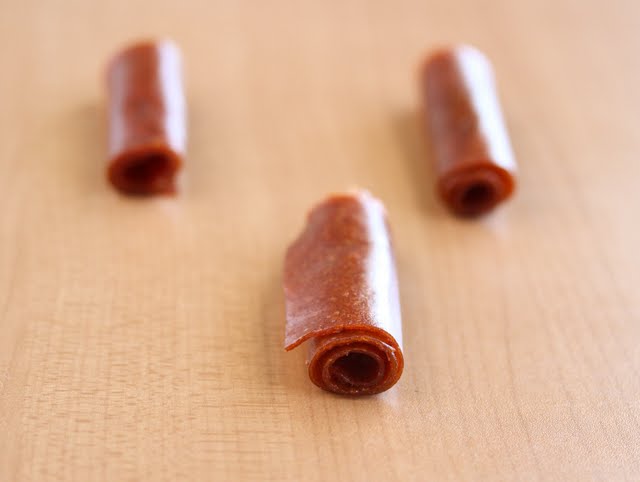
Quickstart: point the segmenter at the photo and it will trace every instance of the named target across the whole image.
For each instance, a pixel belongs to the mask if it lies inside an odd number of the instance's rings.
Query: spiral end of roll
[[[310,345],[309,375],[313,383],[325,390],[344,395],[373,395],[387,390],[395,384],[402,374],[404,363],[402,352],[396,342],[388,335],[389,340],[382,341],[378,336],[356,331],[352,332],[348,331],[313,339]]]
[[[492,211],[496,206],[511,196],[515,187],[515,183],[513,177],[509,172],[494,164],[488,163],[456,169],[441,178],[439,185],[440,196],[450,209],[456,214],[463,217],[476,217]]]
[[[177,154],[168,148],[144,148],[125,151],[110,162],[108,170],[108,177],[111,184],[123,193],[135,195],[174,194],[176,177],[181,165],[181,159]]]

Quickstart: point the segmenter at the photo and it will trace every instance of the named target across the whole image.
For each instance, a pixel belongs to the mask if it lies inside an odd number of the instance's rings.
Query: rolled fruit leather
[[[385,209],[381,202],[365,191],[355,191],[332,196],[315,206],[309,213],[305,229],[289,248],[286,254],[284,272],[284,286],[286,309],[285,349],[290,350],[308,340],[308,373],[312,382],[324,390],[349,395],[369,395],[385,391],[395,384],[402,374],[404,363],[402,348],[401,317],[395,263]]]
[[[463,45],[440,50],[428,57],[421,71],[420,81],[423,95],[426,121],[434,153],[438,192],[445,204],[456,214],[463,216],[476,216],[486,213],[511,196],[515,187],[516,165],[496,91],[492,69],[489,61],[481,52],[472,47]]]
[[[179,50],[173,42],[163,40],[136,43],[119,52],[107,66],[107,83],[109,126],[109,158],[107,172],[108,180],[123,193],[144,195],[161,194],[173,194],[176,189],[176,177],[183,164],[186,138],[185,107]]]

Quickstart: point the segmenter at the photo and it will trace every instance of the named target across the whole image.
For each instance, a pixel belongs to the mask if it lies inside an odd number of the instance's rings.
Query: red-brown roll
[[[459,46],[438,51],[428,58],[421,72],[421,88],[424,95],[426,119],[435,157],[438,191],[442,199],[454,213],[464,216],[475,216],[488,212],[511,195],[515,187],[515,174],[516,166],[496,91],[492,69],[488,60],[480,51],[468,46]]]
[[[369,395],[387,390],[397,382],[403,370],[401,319],[395,264],[385,210],[381,202],[364,191],[335,195],[315,206],[309,214],[306,227],[301,235],[288,249],[285,260],[284,281],[287,320],[285,338],[285,349],[289,351],[308,339],[308,371],[312,382],[325,390],[348,395]]]
[[[176,175],[182,166],[186,140],[185,103],[182,83],[180,54],[177,47],[169,41],[149,41],[132,45],[117,54],[107,67],[107,78],[109,125],[109,158],[107,174],[110,181],[119,191],[130,194],[171,194],[175,192]]]

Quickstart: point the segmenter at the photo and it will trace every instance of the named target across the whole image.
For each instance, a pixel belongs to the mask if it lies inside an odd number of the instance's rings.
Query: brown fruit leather
[[[145,195],[175,193],[176,177],[182,165],[186,142],[185,103],[182,84],[180,55],[176,46],[169,41],[138,42],[118,53],[109,64],[107,70],[107,83],[109,126],[109,155],[107,176],[112,185],[123,193]]]
[[[403,370],[401,319],[395,263],[385,212],[382,203],[363,190],[332,196],[315,206],[309,214],[305,229],[287,251],[284,272],[284,286],[286,305],[286,319],[285,348],[289,351],[308,339],[308,370],[312,382],[326,390],[347,395],[369,395],[387,390],[397,382]]]
[[[434,153],[438,193],[446,205],[456,214],[463,216],[477,216],[490,211],[514,192],[516,165],[497,96],[491,65],[486,57],[476,49],[468,46],[459,46],[441,50],[428,57],[421,72],[421,89],[424,95],[425,118]]]

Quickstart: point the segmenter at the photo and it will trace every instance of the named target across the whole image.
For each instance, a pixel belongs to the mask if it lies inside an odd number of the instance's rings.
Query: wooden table
[[[0,16],[0,133],[0,480],[172,480],[638,480],[640,476],[640,158],[640,10],[635,0],[604,2],[557,1],[270,1],[110,2],[4,0]],[[404,321],[406,370],[398,386],[381,396],[353,400],[322,392],[310,383],[305,371],[303,350],[283,352],[284,313],[281,274],[284,250],[301,229],[307,209],[326,194],[359,185],[386,201],[395,237]],[[475,44],[492,58],[515,151],[521,167],[519,195],[506,207],[478,223],[452,218],[434,198],[428,152],[416,122],[415,68],[424,54],[436,45],[461,41]],[[183,192],[175,199],[125,199],[105,183],[104,62],[129,40],[154,35],[172,36],[183,49],[190,111],[188,174]]]

